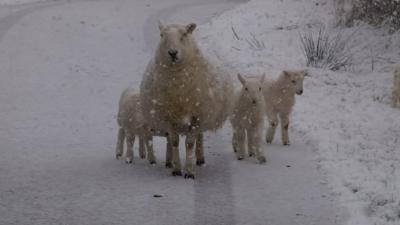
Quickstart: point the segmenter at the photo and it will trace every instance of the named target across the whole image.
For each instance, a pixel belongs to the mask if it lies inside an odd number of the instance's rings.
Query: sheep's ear
[[[197,25],[195,23],[191,23],[187,25],[186,28],[187,33],[191,33],[196,29]]]
[[[162,31],[164,28],[164,26],[160,20],[158,20],[158,26],[160,31]]]
[[[264,82],[266,76],[266,73],[263,73],[263,74],[260,81],[261,83],[265,83]]]
[[[282,72],[286,77],[290,77],[290,72],[285,70]]]
[[[238,73],[237,75],[239,80],[242,84],[244,87],[246,83],[246,82],[242,75]]]

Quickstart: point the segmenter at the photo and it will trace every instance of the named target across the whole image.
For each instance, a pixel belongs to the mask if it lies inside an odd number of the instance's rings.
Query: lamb
[[[392,106],[395,107],[400,107],[400,66],[399,66],[395,69],[394,74],[393,83],[392,100]]]
[[[263,75],[261,79],[253,77],[246,79],[238,73],[238,78],[242,85],[242,89],[236,96],[232,115],[230,117],[230,121],[232,125],[233,129],[232,145],[234,150],[237,154],[237,160],[243,160],[245,153],[245,143],[246,135],[247,133],[248,151],[250,158],[255,152],[256,157],[260,163],[265,163],[266,159],[262,150],[260,150],[261,136],[264,123],[265,107],[265,102],[262,90],[262,83],[264,82],[265,74]]]
[[[266,137],[266,143],[272,143],[278,123],[278,114],[280,119],[282,136],[282,141],[283,145],[290,145],[288,133],[289,123],[289,117],[293,107],[295,103],[295,94],[299,95],[303,95],[303,81],[306,74],[306,70],[284,70],[276,81],[266,80],[264,83],[264,87],[263,92],[265,101],[266,113],[269,122],[269,126]]]
[[[164,26],[160,22],[159,26],[161,38],[154,57],[149,63],[141,83],[141,100],[143,108],[143,114],[151,129],[166,131],[167,137],[172,146],[172,162],[173,166],[172,175],[177,176],[182,175],[179,154],[179,135],[186,135],[186,161],[184,169],[184,177],[194,179],[193,157],[193,150],[194,144],[201,145],[201,136],[203,132],[220,128],[228,117],[231,103],[230,98],[233,92],[233,84],[228,75],[220,73],[208,63],[200,51],[192,34],[196,27],[194,23],[183,25],[173,24]],[[201,164],[204,159],[196,150],[197,163]]]
[[[133,159],[133,147],[136,135],[139,139],[139,154],[141,158],[145,158],[146,154],[145,150],[147,149],[148,157],[150,164],[155,164],[156,160],[154,154],[152,144],[152,137],[146,130],[146,125],[144,122],[139,95],[131,88],[127,88],[122,92],[119,103],[119,109],[117,118],[118,126],[119,124],[118,137],[116,151],[116,158],[119,159],[122,157],[123,152],[124,140],[126,139],[127,150],[126,153],[126,163],[132,163]]]

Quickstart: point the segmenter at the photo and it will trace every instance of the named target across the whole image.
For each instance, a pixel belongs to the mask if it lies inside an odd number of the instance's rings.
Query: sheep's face
[[[283,71],[283,73],[286,79],[289,83],[289,87],[290,85],[294,90],[297,95],[302,95],[303,93],[303,81],[306,74],[306,71],[304,70],[299,70],[297,71]]]
[[[263,102],[263,95],[262,88],[265,76],[265,73],[260,79],[258,78],[253,78],[255,77],[250,78],[246,78],[244,77],[240,74],[238,74],[238,78],[242,85],[242,97],[244,97],[245,98],[247,102],[251,102],[252,105],[257,105]]]
[[[187,25],[178,25],[174,24],[165,26],[160,23],[159,25],[160,33],[159,53],[162,58],[164,63],[172,64],[173,65],[182,63],[190,58],[197,50],[194,39],[191,33],[196,29],[196,24],[192,23]]]

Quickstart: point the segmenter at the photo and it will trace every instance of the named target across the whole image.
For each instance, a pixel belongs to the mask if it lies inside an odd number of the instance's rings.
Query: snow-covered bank
[[[400,223],[400,128],[400,110],[391,108],[389,103],[391,90],[392,69],[395,62],[400,62],[400,34],[387,35],[384,30],[376,30],[364,24],[341,31],[345,34],[353,34],[350,45],[354,47],[355,61],[351,72],[334,72],[310,69],[310,76],[305,79],[305,94],[298,99],[294,112],[292,130],[299,132],[309,145],[315,148],[315,156],[332,189],[331,195],[335,196],[349,211],[352,217],[346,222],[350,225],[385,224],[392,225]],[[201,27],[200,35],[204,46],[213,57],[235,72],[265,72],[275,77],[281,69],[304,67],[305,61],[300,47],[299,32],[325,24],[331,28],[334,21],[334,8],[331,2],[326,0],[315,1],[301,0],[270,1],[254,0],[249,3],[223,15],[206,26]],[[370,72],[373,64],[374,71]]]

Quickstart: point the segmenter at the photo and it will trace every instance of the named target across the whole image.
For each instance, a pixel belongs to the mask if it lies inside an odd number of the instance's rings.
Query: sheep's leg
[[[237,149],[236,156],[237,154],[237,159],[240,160],[244,159],[245,155],[245,134],[244,130],[241,130],[236,132]]]
[[[278,120],[277,113],[275,112],[267,112],[268,122],[269,120],[269,126],[266,137],[266,142],[268,143],[272,143],[273,140],[275,135],[277,124],[278,126]]]
[[[145,136],[145,143],[147,151],[147,154],[148,160],[150,164],[156,164],[156,160],[154,155],[153,146],[153,136],[149,134],[148,134],[146,135]]]
[[[170,168],[172,168],[173,167],[172,162],[172,147],[171,143],[168,139],[167,137],[167,142],[166,157],[165,167]]]
[[[288,133],[289,125],[289,115],[284,113],[282,113],[280,114],[281,126],[281,136],[283,145],[290,145],[289,137]]]
[[[205,164],[204,152],[203,143],[203,133],[199,133],[197,136],[196,143],[196,147],[195,151],[196,155],[196,165],[200,166],[204,164]]]
[[[168,137],[168,141],[171,143],[172,161],[173,170],[172,173],[173,176],[182,176],[180,159],[179,156],[179,136],[177,133],[173,132],[167,132],[169,133]]]
[[[125,137],[125,133],[124,129],[120,127],[118,131],[117,143],[116,150],[116,159],[120,159],[121,158],[123,153],[123,149]]]
[[[139,155],[141,159],[142,159],[146,158],[146,154],[145,141],[146,141],[144,136],[139,136]]]
[[[189,178],[194,179],[194,171],[193,164],[194,154],[193,149],[194,151],[194,145],[196,140],[196,136],[193,134],[189,134],[187,135],[186,136],[185,144],[186,150],[186,154],[185,169],[185,173],[184,178]]]
[[[264,153],[261,149],[261,129],[255,128],[251,128],[253,129],[249,129],[247,133],[248,141],[248,150],[250,155],[250,151],[253,155],[255,152],[255,155],[259,163],[265,163],[266,161],[266,157],[265,159]]]
[[[133,135],[129,135],[128,133],[126,140],[127,149],[126,156],[126,163],[130,163],[129,164],[133,162],[133,149],[135,138],[135,136]]]
[[[236,130],[233,130],[232,143],[234,153],[238,152],[238,145],[237,134]]]

